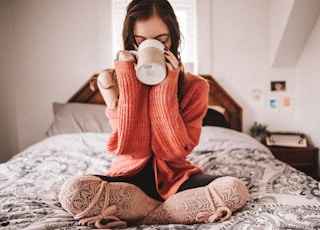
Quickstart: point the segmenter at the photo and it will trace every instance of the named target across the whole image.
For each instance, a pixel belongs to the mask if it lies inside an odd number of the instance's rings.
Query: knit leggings
[[[108,182],[125,182],[130,183],[135,185],[144,191],[148,196],[160,201],[164,201],[163,200],[158,193],[156,189],[155,182],[155,177],[152,165],[152,158],[143,169],[138,173],[134,175],[129,177],[125,176],[117,177],[111,177],[100,175],[95,175]],[[200,187],[207,185],[219,176],[208,175],[204,174],[195,174],[183,183],[178,190],[178,192],[189,189],[193,188]]]

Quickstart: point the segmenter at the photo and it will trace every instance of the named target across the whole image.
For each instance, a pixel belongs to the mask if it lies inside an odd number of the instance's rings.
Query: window
[[[126,6],[129,4],[130,0],[112,0],[112,40],[113,54],[116,55],[117,51],[121,49],[123,49],[122,36],[122,28],[125,15],[126,11]]]
[[[187,71],[193,72],[197,65],[196,60],[197,55],[196,54],[197,41],[196,36],[196,12],[195,14],[196,5],[195,0],[169,0],[169,1],[174,9],[177,17],[182,35],[181,42],[181,57]],[[113,53],[115,55],[118,50],[123,48],[122,39],[122,26],[124,18],[126,11],[126,7],[131,0],[112,0],[112,18],[113,26],[112,24],[113,44]]]

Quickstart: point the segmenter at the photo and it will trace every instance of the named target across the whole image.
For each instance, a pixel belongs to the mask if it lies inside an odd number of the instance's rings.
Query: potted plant
[[[255,123],[251,126],[250,131],[250,135],[258,140],[258,141],[263,142],[265,141],[265,138],[268,134],[268,128],[267,130],[268,125],[259,123],[257,122],[253,122]]]

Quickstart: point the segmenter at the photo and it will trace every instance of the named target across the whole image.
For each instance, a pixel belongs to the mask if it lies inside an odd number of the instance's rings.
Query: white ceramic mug
[[[136,53],[137,62],[136,69],[136,73],[138,80],[145,84],[150,85],[154,85],[158,84],[165,79],[166,75],[166,68],[164,50],[165,46],[159,41],[155,39],[147,39],[140,44],[138,50]]]

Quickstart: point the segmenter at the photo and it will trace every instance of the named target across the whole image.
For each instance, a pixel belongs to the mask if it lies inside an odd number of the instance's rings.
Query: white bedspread
[[[235,213],[231,219],[222,223],[187,225],[145,226],[130,227],[130,229],[235,229],[320,229],[320,183],[305,174],[274,158],[267,148],[246,134],[227,129],[215,127],[203,127],[200,143],[189,156],[189,160],[203,169],[206,173],[216,175],[229,175],[239,177],[245,181],[250,193],[247,204],[243,209]],[[0,229],[89,229],[86,227],[77,225],[77,221],[61,208],[58,199],[58,194],[61,185],[66,178],[76,175],[89,174],[104,174],[114,158],[105,151],[105,143],[109,133],[77,133],[50,137],[28,148],[6,163],[0,165]]]

